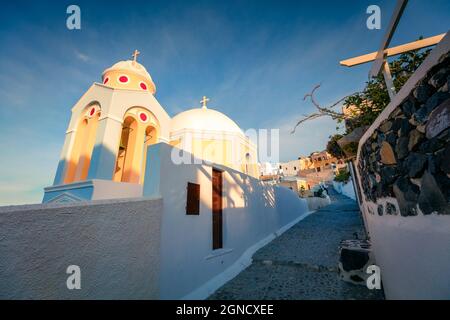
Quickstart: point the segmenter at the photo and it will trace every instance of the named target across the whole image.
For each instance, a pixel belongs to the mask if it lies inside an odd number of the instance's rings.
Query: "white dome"
[[[195,108],[180,113],[172,118],[172,132],[174,132],[185,129],[212,131],[217,131],[243,134],[243,132],[235,122],[221,112],[207,108]]]
[[[118,70],[126,72],[131,72],[137,74],[150,81],[153,82],[153,81],[150,75],[144,66],[137,62],[132,60],[127,60],[125,61],[120,61],[116,63],[111,67],[107,69],[103,72],[103,75],[110,71],[114,70],[116,71]]]

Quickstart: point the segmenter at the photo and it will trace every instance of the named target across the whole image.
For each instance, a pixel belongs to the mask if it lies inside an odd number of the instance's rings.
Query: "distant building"
[[[278,163],[273,163],[265,162],[263,163],[259,163],[259,170],[260,176],[266,176],[275,175],[279,175],[281,171],[280,168],[280,164]]]
[[[281,180],[280,184],[287,186],[291,186],[295,183],[293,181],[299,180],[298,184],[303,186],[305,190],[309,190],[315,186],[322,182],[331,181],[336,173],[342,168],[346,167],[346,164],[341,160],[334,157],[326,151],[322,151],[320,152],[313,152],[307,157],[299,157],[298,159],[290,161],[284,163],[280,163],[279,168],[281,171]]]

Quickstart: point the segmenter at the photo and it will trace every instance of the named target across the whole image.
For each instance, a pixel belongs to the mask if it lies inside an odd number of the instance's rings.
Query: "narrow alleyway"
[[[335,192],[329,188],[332,204],[317,211],[298,223],[279,237],[255,253],[252,265],[218,290],[208,299],[344,299],[382,299],[382,293],[377,290],[370,290],[363,286],[354,285],[340,280],[338,276],[338,247],[341,240],[354,238],[355,231],[361,238],[363,234],[363,228],[357,205],[354,201]]]

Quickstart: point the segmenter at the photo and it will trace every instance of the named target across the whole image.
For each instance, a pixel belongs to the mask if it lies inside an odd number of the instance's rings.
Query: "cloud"
[[[76,58],[77,58],[83,62],[88,62],[92,59],[87,55],[78,51],[75,51],[75,54]]]

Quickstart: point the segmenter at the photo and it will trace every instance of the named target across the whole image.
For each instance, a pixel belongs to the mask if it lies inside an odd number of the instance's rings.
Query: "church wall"
[[[212,250],[212,166],[204,164],[174,164],[171,159],[171,152],[179,150],[166,144],[161,143],[149,147],[144,192],[144,196],[162,196],[164,205],[161,235],[161,298],[205,298],[226,281],[230,279],[250,263],[252,252],[275,237],[277,232],[297,219],[306,216],[308,210],[306,201],[287,188],[266,185],[258,180],[238,171],[219,165],[213,167],[223,171],[223,249]],[[186,215],[187,182],[200,184],[200,215]]]
[[[108,200],[67,204],[47,204],[0,207],[0,228],[2,236],[0,238],[0,299],[155,299],[159,297],[160,228],[162,208],[162,199]],[[81,271],[81,290],[69,290],[65,284],[69,276],[66,272],[68,265],[78,265]]]

